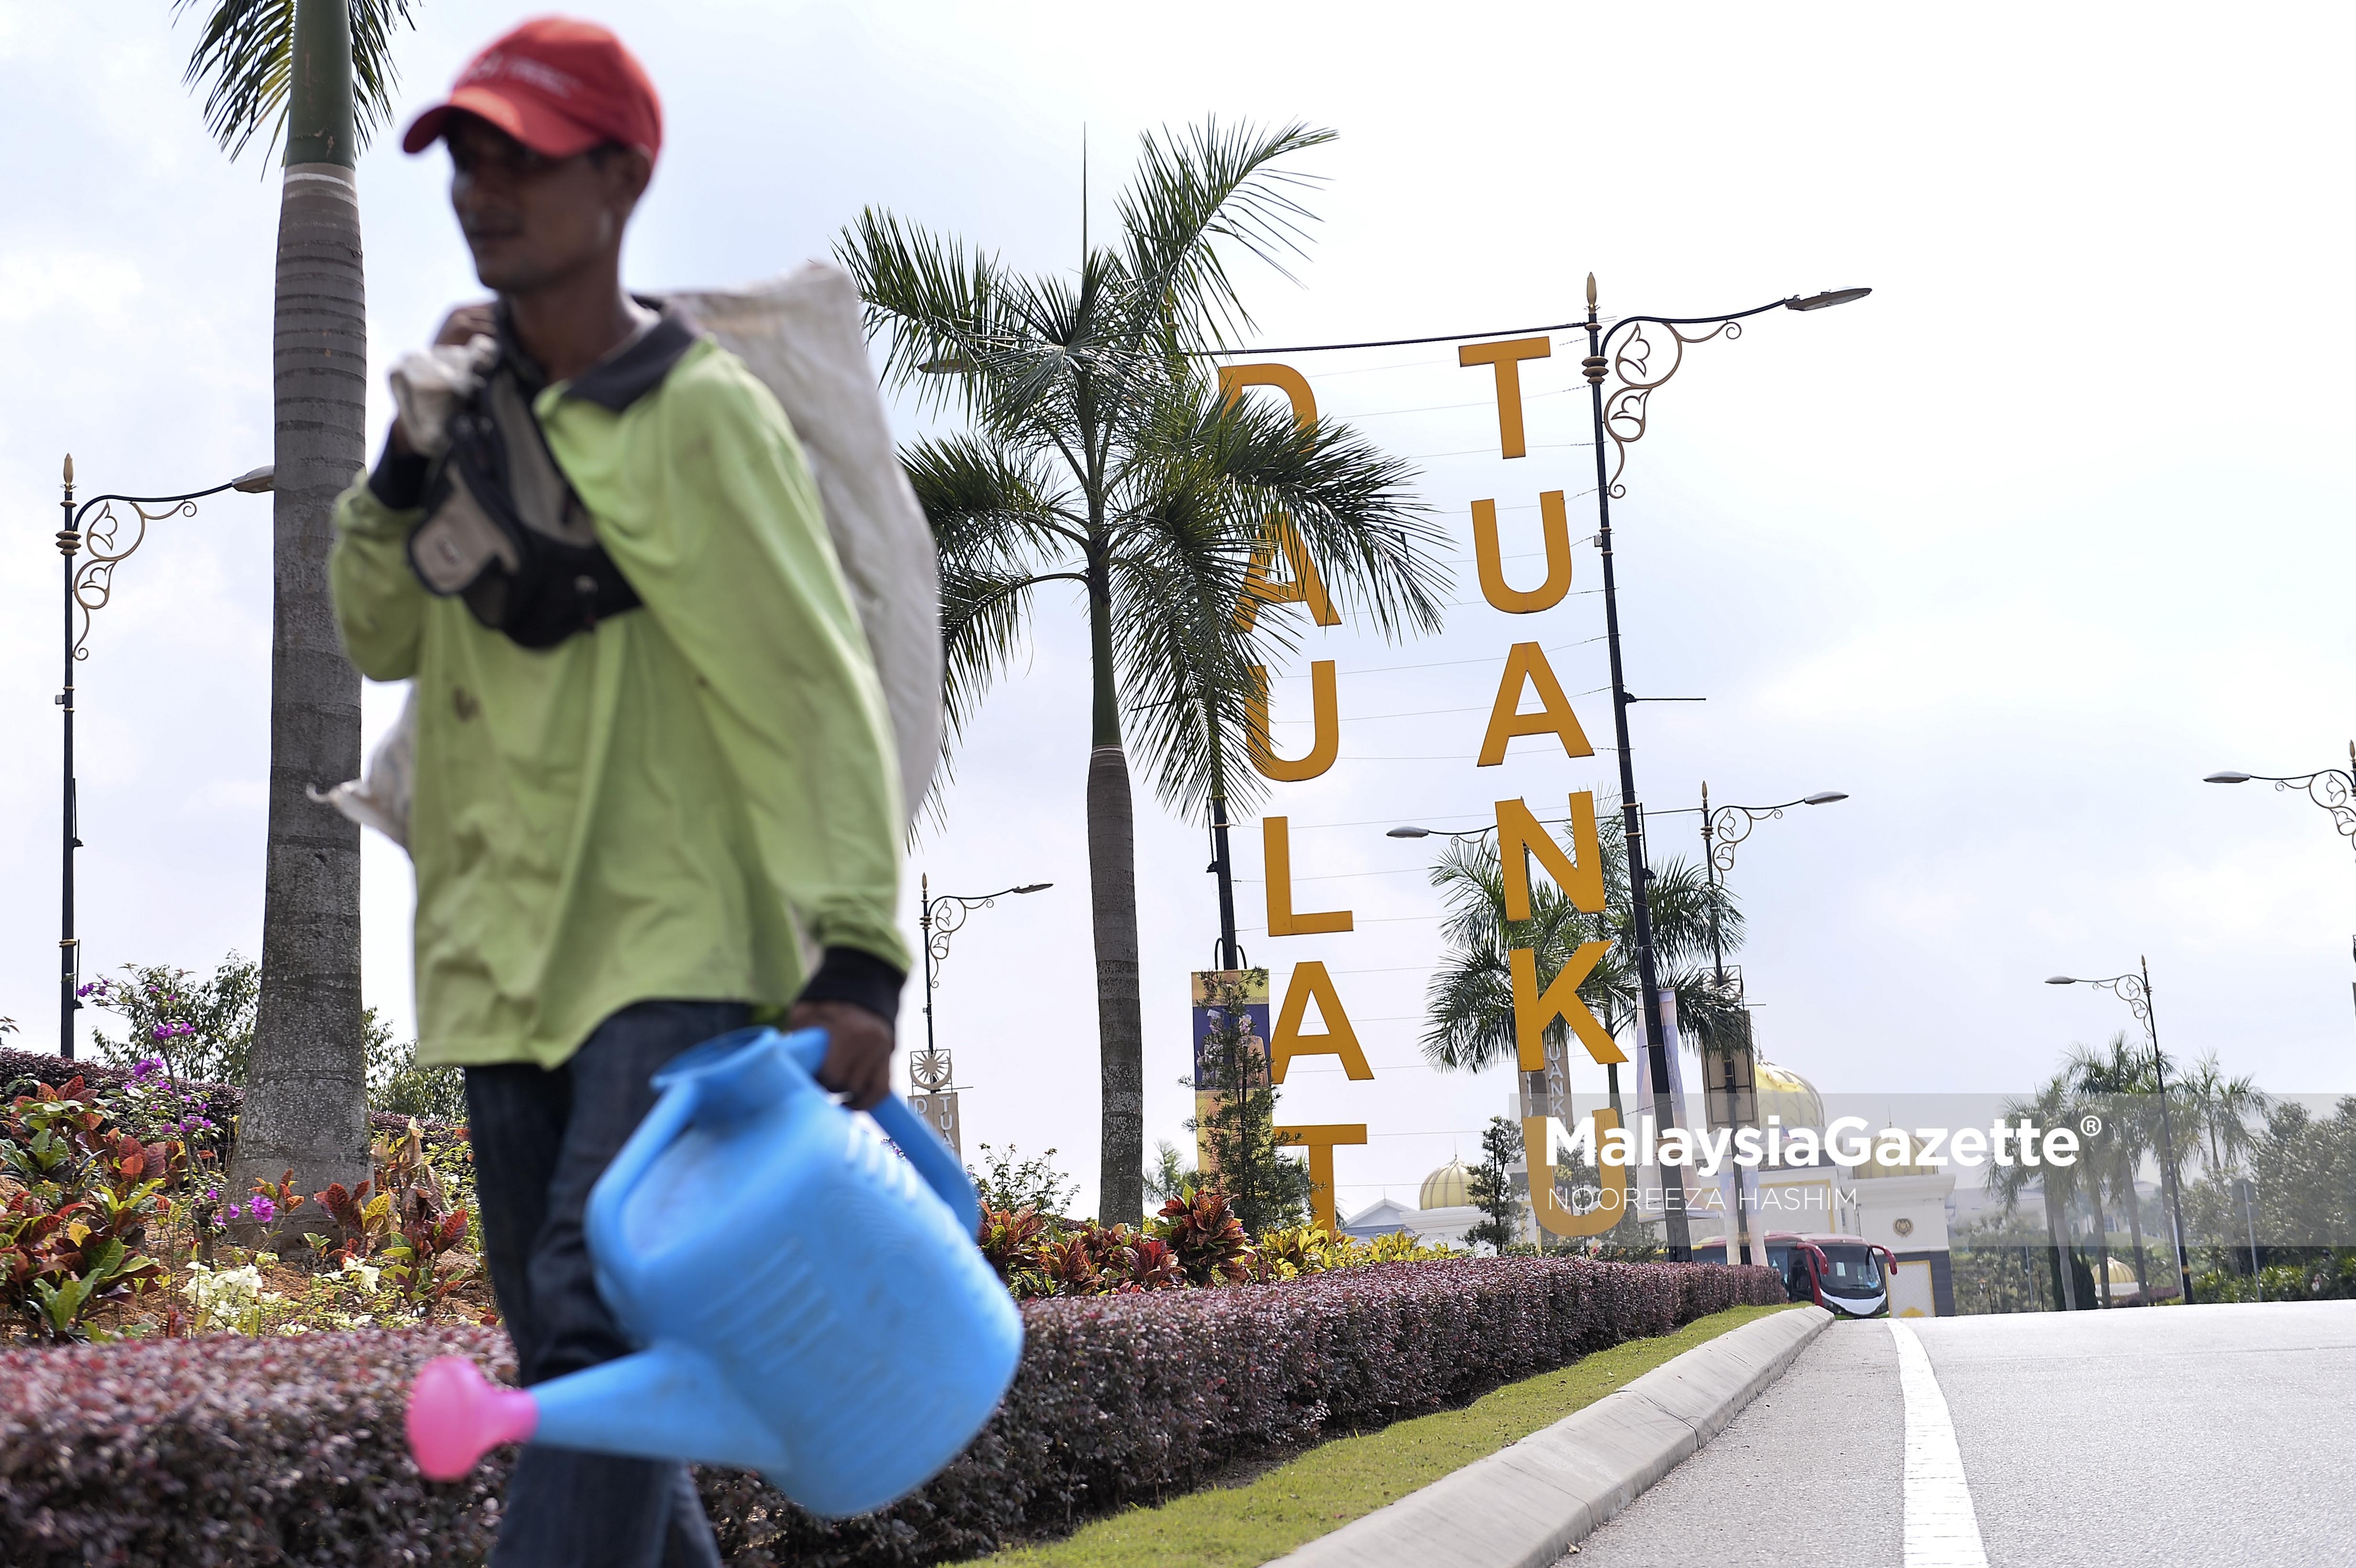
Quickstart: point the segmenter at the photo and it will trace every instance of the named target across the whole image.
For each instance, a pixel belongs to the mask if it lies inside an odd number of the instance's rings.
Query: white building
[[[1344,1233],[1364,1239],[1392,1233],[1409,1233],[1425,1242],[1463,1248],[1465,1232],[1483,1219],[1483,1212],[1470,1202],[1470,1172],[1459,1160],[1453,1159],[1432,1172],[1422,1181],[1416,1208],[1386,1198],[1345,1220],[1341,1228]]]

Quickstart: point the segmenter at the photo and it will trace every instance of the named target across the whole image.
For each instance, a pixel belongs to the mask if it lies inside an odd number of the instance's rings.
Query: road
[[[1905,1320],[1834,1324],[1720,1435],[1562,1560],[1561,1568],[1683,1568],[1695,1563],[1827,1564],[1846,1568],[2117,1568],[2118,1563],[2356,1564],[2356,1301]],[[1906,1377],[1900,1334],[1910,1330],[1927,1359]]]

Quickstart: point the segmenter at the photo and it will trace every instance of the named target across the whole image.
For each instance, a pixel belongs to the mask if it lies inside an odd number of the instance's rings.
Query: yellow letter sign
[[[1580,792],[1568,796],[1576,865],[1520,799],[1495,802],[1502,872],[1507,920],[1521,921],[1531,918],[1528,858],[1534,854],[1544,869],[1579,911],[1600,913],[1605,907],[1601,852],[1592,792]]]
[[[1247,741],[1250,762],[1264,776],[1280,782],[1304,782],[1323,774],[1337,760],[1339,741],[1337,688],[1334,660],[1320,660],[1311,663],[1312,732],[1311,749],[1299,759],[1283,759],[1275,754],[1269,734],[1267,672],[1265,667],[1253,666],[1254,694],[1248,699]]]
[[[1573,563],[1563,491],[1542,492],[1539,502],[1547,566],[1545,580],[1539,587],[1526,591],[1514,590],[1505,582],[1494,499],[1475,500],[1472,504],[1476,567],[1483,595],[1489,604],[1507,613],[1524,614],[1538,613],[1553,607],[1566,596],[1573,580]]]
[[[1518,1065],[1524,1072],[1542,1072],[1547,1066],[1543,1033],[1558,1017],[1564,1020],[1599,1064],[1624,1063],[1628,1059],[1578,995],[1578,989],[1612,944],[1607,940],[1585,943],[1566,961],[1542,993],[1538,987],[1535,949],[1515,947],[1507,952],[1515,1014]]]
[[[1460,367],[1486,363],[1494,366],[1503,458],[1513,459],[1526,455],[1518,368],[1520,360],[1550,357],[1550,339],[1538,337],[1461,346]]]
[[[1550,733],[1558,738],[1569,758],[1593,756],[1593,751],[1538,643],[1529,642],[1512,645],[1477,761],[1479,766],[1501,765],[1511,738]],[[1525,714],[1519,710],[1524,685],[1534,685],[1543,707],[1539,712]]]
[[[1354,930],[1354,913],[1350,910],[1298,913],[1293,910],[1289,841],[1289,816],[1265,816],[1263,823],[1265,885],[1269,934],[1273,936],[1344,933]]]
[[[1347,1078],[1355,1081],[1370,1080],[1374,1075],[1362,1052],[1354,1029],[1323,962],[1303,962],[1294,967],[1270,1043],[1271,1077],[1276,1083],[1283,1083],[1290,1059],[1299,1055],[1333,1054],[1341,1058]],[[1301,1031],[1308,1004],[1314,997],[1327,1032],[1305,1036]]]

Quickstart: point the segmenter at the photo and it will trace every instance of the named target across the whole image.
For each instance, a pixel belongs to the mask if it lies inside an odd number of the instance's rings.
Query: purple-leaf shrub
[[[1054,1535],[1120,1505],[1188,1491],[1225,1464],[1457,1404],[1490,1388],[1732,1306],[1783,1302],[1781,1280],[1766,1269],[1512,1258],[1373,1265],[1280,1284],[1028,1302],[1024,1361],[1006,1402],[969,1451],[916,1494],[880,1514],[826,1524],[800,1512],[756,1477],[710,1467],[699,1478],[725,1555],[740,1568],[922,1564],[982,1554],[1012,1540]],[[224,1338],[12,1352],[0,1360],[0,1557],[27,1568],[107,1562],[144,1568],[286,1563],[387,1568],[478,1563],[491,1540],[508,1455],[503,1450],[460,1484],[423,1482],[407,1456],[400,1424],[408,1381],[428,1358],[455,1350],[509,1374],[512,1353],[498,1330],[450,1328],[263,1339]]]

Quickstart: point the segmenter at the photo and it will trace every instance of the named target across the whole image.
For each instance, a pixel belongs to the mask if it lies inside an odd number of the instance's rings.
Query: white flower
[[[357,1276],[359,1287],[364,1294],[376,1293],[380,1274],[380,1268],[363,1264],[356,1258],[346,1254],[341,1264],[342,1273],[348,1276]]]

